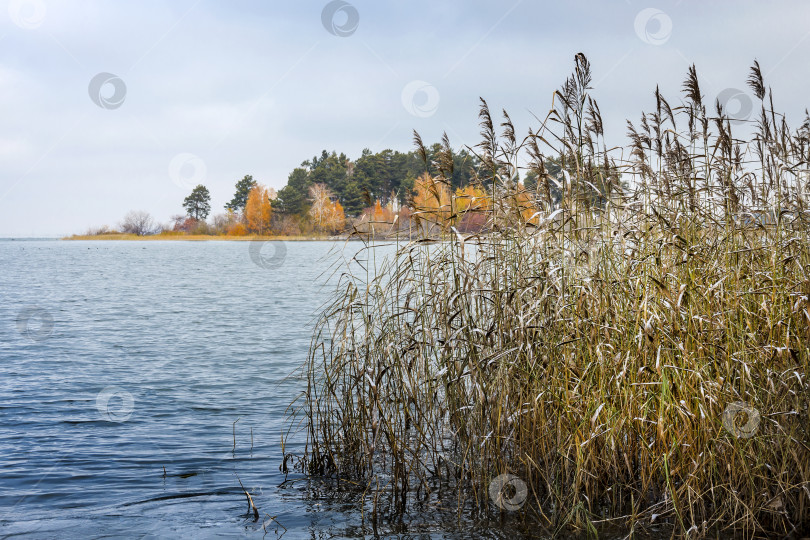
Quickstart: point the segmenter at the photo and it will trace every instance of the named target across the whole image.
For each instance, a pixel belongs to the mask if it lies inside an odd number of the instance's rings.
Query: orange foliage
[[[327,210],[325,222],[326,230],[335,233],[342,231],[345,227],[345,216],[343,207],[338,201],[334,201]]]
[[[377,200],[370,215],[371,221],[382,223],[393,223],[396,216],[392,209],[390,205],[383,206],[380,200]]]
[[[445,183],[431,177],[428,173],[424,173],[416,180],[414,185],[413,208],[413,217],[422,220],[439,224],[443,228],[447,227],[452,212],[450,191]]]
[[[243,223],[235,223],[228,227],[226,235],[231,236],[243,236],[247,235],[247,229]]]
[[[460,232],[472,232],[476,233],[482,231],[485,227],[488,220],[487,213],[491,210],[492,204],[491,198],[483,188],[477,186],[469,185],[463,188],[458,188],[455,193],[454,202],[455,225]]]
[[[455,193],[454,208],[454,212],[459,215],[472,211],[488,211],[491,207],[491,200],[489,196],[483,188],[471,185],[462,188],[458,188]]]
[[[261,235],[269,232],[272,209],[268,189],[260,185],[256,185],[250,190],[244,212],[248,231],[254,233]]]
[[[312,202],[309,213],[312,218],[317,229],[324,232],[336,233],[342,231],[345,227],[345,216],[343,208],[339,201],[332,201],[333,195],[331,191],[323,184],[318,183],[309,188],[310,201]]]
[[[518,184],[518,190],[514,197],[515,197],[515,205],[524,223],[538,225],[539,221],[539,216],[536,215],[537,209],[534,203],[534,198],[531,192],[525,189],[522,184]]]

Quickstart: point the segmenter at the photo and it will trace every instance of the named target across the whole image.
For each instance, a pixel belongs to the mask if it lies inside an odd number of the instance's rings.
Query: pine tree
[[[183,207],[185,208],[188,215],[196,220],[202,220],[206,219],[210,212],[210,194],[207,188],[202,185],[197,185],[192,191],[190,195],[185,198],[183,202]]]
[[[246,175],[234,185],[236,189],[233,199],[225,205],[225,209],[236,212],[240,212],[244,211],[250,191],[258,183],[253,179],[252,175]]]

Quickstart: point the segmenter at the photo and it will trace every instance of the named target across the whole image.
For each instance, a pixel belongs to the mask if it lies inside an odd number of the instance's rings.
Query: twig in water
[[[235,424],[242,418],[240,417],[233,422],[233,448],[232,453],[235,453],[236,442],[235,433]]]
[[[251,496],[248,492],[244,487],[241,481],[236,473],[235,474],[246,497],[249,505],[248,510],[249,514],[252,509],[254,517],[254,522],[259,520],[259,513],[253,501]]]
[[[271,516],[266,513],[265,514],[269,519],[265,520],[262,525],[266,536],[267,532],[266,525],[273,522],[280,526],[285,531],[279,536],[276,528],[276,532],[278,538],[282,538],[287,531],[287,528],[277,520],[277,516]]]

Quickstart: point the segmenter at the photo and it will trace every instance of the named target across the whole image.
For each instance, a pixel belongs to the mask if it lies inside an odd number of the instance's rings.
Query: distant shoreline
[[[143,236],[122,233],[120,234],[84,235],[73,235],[60,238],[60,240],[78,241],[93,240],[113,240],[136,241],[248,241],[258,240],[265,241],[331,241],[348,240],[348,238],[343,236],[259,236],[255,235],[241,236],[211,235],[195,235],[191,234],[173,235],[151,235]]]

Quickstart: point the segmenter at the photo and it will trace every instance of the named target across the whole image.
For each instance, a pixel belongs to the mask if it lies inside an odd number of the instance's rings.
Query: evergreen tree
[[[341,198],[340,196],[341,204],[343,205],[345,213],[351,215],[358,215],[364,208],[368,206],[364,193],[356,183],[353,182],[348,184]]]
[[[253,179],[252,175],[246,175],[244,178],[238,181],[235,186],[236,190],[233,199],[225,205],[225,209],[237,212],[244,211],[250,191],[258,183]]]
[[[277,205],[280,211],[285,214],[302,214],[306,212],[308,206],[307,202],[308,190],[313,183],[310,179],[307,170],[301,167],[294,169],[289,176],[287,185],[279,191]]]
[[[192,190],[191,194],[184,199],[183,206],[189,216],[197,220],[202,220],[206,219],[211,210],[210,201],[210,195],[208,189],[202,185],[198,185]]]
[[[308,209],[308,189],[315,184],[322,184],[331,191],[344,208],[346,215],[356,216],[378,199],[387,205],[393,192],[401,204],[407,204],[411,197],[415,179],[427,172],[432,172],[432,166],[427,166],[415,152],[404,153],[388,149],[375,153],[366,148],[358,159],[352,163],[343,153],[323,151],[294,170],[289,177],[287,185],[279,192],[279,200],[274,207],[286,214],[304,216]],[[450,180],[454,188],[468,186],[473,180],[480,167],[479,159],[465,150],[454,153],[454,173]],[[435,144],[428,149],[428,164],[432,164],[442,146]]]

